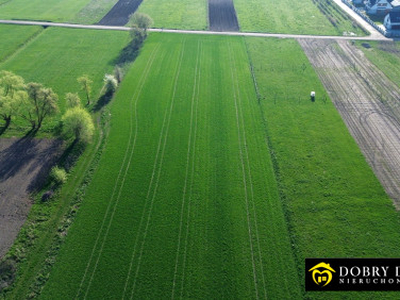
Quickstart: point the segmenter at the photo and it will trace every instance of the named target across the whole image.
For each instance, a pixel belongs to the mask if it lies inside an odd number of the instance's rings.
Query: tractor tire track
[[[231,76],[232,82],[234,103],[235,105],[236,121],[239,149],[239,153],[241,164],[242,173],[243,181],[244,194],[246,207],[246,213],[248,230],[250,250],[252,264],[253,278],[255,291],[255,295],[256,299],[260,298],[258,290],[258,284],[257,271],[255,261],[254,248],[252,235],[253,235],[251,227],[250,213],[249,204],[247,182],[246,169],[243,152],[243,144],[246,142],[243,140],[242,133],[243,129],[241,127],[239,115],[238,100],[239,95],[235,84],[237,80],[234,75],[235,74],[234,65],[234,56],[231,44],[229,41],[228,47],[231,70]]]
[[[387,193],[392,198],[396,208],[400,210],[400,101],[400,89],[392,82],[375,66],[370,62],[359,49],[347,42],[339,41],[337,43],[325,41],[305,41],[300,38],[299,42],[311,62],[353,137]]]
[[[193,181],[195,158],[196,130],[197,132],[197,111],[200,76],[201,76],[200,70],[201,60],[200,62],[201,50],[201,43],[199,40],[198,45],[195,72],[192,97],[191,100],[190,128],[189,127],[188,147],[186,161],[186,165],[185,176],[180,217],[180,223],[178,237],[177,253],[176,253],[174,273],[172,288],[171,299],[175,299],[175,289],[177,277],[182,235],[184,212],[186,200],[188,197],[188,205],[186,217],[186,226],[185,245],[187,245],[187,228],[189,227],[190,209],[190,205]],[[185,258],[187,249],[188,248],[184,247],[183,254]],[[188,185],[189,171],[191,169],[190,178],[190,182]],[[189,193],[187,191],[189,185]]]
[[[150,207],[148,208],[147,221],[143,232],[143,236],[141,246],[139,252],[138,260],[133,282],[130,299],[132,299],[136,285],[136,282],[140,267],[144,246],[146,240],[148,228],[151,218],[154,202],[157,192],[160,177],[163,163],[165,150],[169,132],[169,128],[176,92],[181,69],[182,62],[184,51],[184,39],[182,42],[180,58],[177,67],[170,107],[165,112],[157,149],[157,153],[154,161],[153,170],[142,215],[135,242],[134,250],[132,254],[128,274],[125,283],[124,292],[122,298],[124,298],[127,291],[133,265],[134,259],[136,255],[136,249],[138,245],[140,233],[142,232],[142,228],[149,200],[150,198]],[[159,166],[157,171],[157,165]]]
[[[128,155],[129,151],[131,147],[132,139],[134,134],[134,144],[136,140],[137,130],[137,120],[136,123],[135,133],[133,134],[133,114],[130,114],[130,134],[127,148],[125,152],[123,161],[120,168],[117,178],[115,182],[113,192],[105,213],[104,217],[93,248],[78,290],[75,298],[79,298],[85,280],[96,251],[98,243],[100,242],[101,234],[105,225],[106,220],[109,214],[118,186]],[[100,250],[96,260],[95,266],[90,279],[89,284],[86,290],[85,295],[85,299],[88,292],[101,255],[102,250],[106,240],[108,232],[112,222],[113,217],[119,198],[125,179],[127,172],[129,168],[134,149],[134,145],[133,143],[130,157],[129,162],[125,169],[125,173],[123,179],[118,195],[107,229],[106,234],[104,237]],[[139,88],[135,92],[131,100],[131,112],[134,103],[135,111],[135,119],[136,117],[136,106],[138,99],[148,75],[159,48],[159,46],[154,49],[147,64],[139,82]]]

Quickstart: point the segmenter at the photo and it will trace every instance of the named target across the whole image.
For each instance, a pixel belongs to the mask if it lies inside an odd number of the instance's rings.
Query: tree
[[[148,14],[140,13],[137,12],[129,16],[130,17],[129,22],[132,28],[137,28],[141,30],[147,35],[147,30],[153,23],[153,21],[150,16],[146,15]]]
[[[27,98],[27,94],[24,90],[25,86],[23,78],[14,74],[14,73],[7,71],[0,71],[0,116],[5,122],[5,127],[7,128],[11,122],[12,116],[17,114],[22,102]]]
[[[111,97],[116,90],[118,86],[118,82],[114,75],[106,74],[104,78],[104,85],[103,90],[104,90],[106,95]]]
[[[71,108],[76,107],[81,105],[81,101],[78,94],[76,93],[67,93],[65,97],[67,108]]]
[[[46,117],[54,115],[58,112],[58,108],[57,104],[58,98],[57,94],[55,94],[51,88],[45,88],[42,84],[36,83],[28,83],[26,88],[28,95],[24,109],[20,116],[31,123],[32,129],[36,129],[38,130],[41,128],[43,121]]]
[[[82,86],[82,90],[85,92],[87,99],[87,105],[90,105],[91,101],[90,98],[91,86],[93,82],[87,75],[83,75],[85,76],[80,77],[77,79],[78,83]]]
[[[91,140],[94,132],[94,126],[93,121],[90,115],[86,110],[81,107],[73,107],[75,108],[68,109],[62,118],[63,129],[63,133],[67,136],[72,135],[74,136],[76,141],[80,141],[88,144]]]

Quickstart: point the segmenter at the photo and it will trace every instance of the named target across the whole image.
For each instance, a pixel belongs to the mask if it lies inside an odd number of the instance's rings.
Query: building
[[[365,7],[367,14],[372,15],[378,15],[383,16],[389,13],[392,9],[393,8],[391,4],[388,0],[367,0],[365,3]]]

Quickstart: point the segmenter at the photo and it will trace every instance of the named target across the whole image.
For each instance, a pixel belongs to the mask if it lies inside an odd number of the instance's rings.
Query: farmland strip
[[[239,31],[239,26],[234,5],[232,0],[209,0],[208,5],[209,3],[209,27],[211,31]]]
[[[92,252],[86,268],[77,293],[76,298],[78,298],[87,274],[88,270],[90,266],[102,232],[104,227],[106,218],[110,211],[114,196],[116,192],[119,181],[129,152],[130,147],[133,134],[132,126],[133,120],[133,116],[134,115],[130,114],[130,134],[128,142],[128,146],[125,152],[123,161],[120,168],[114,187],[113,192],[103,219],[103,221],[97,236],[96,241],[92,249]],[[87,288],[85,294],[85,298],[89,290],[99,260],[101,256],[102,249],[107,238],[107,235],[112,222],[116,207],[119,199],[126,175],[130,165],[133,154],[137,133],[137,119],[135,114],[136,124],[133,144],[127,167],[125,169],[125,173],[120,187],[115,205],[108,225],[107,230],[102,243],[96,262],[95,267],[93,271]],[[143,87],[145,83],[150,70],[159,48],[159,46],[154,49],[150,59],[147,64],[144,72],[139,83],[139,88],[135,92],[132,98],[131,103],[131,111],[133,103],[135,103],[134,110],[136,115],[136,106]]]
[[[251,224],[250,217],[248,196],[247,185],[246,173],[245,168],[245,163],[243,157],[242,140],[241,127],[239,119],[238,102],[238,98],[239,96],[236,89],[235,84],[236,80],[234,76],[234,72],[233,67],[234,62],[232,47],[229,41],[229,56],[231,64],[231,75],[233,87],[233,95],[235,107],[237,131],[239,143],[239,149],[240,157],[242,172],[244,193],[246,206],[246,210],[248,231],[250,248],[252,264],[254,285],[255,290],[256,298],[259,299],[258,289],[257,282],[258,282],[254,254],[254,248],[252,238]]]
[[[107,14],[100,20],[98,24],[100,25],[123,26],[127,24],[129,20],[129,16],[135,12],[142,2],[144,0],[119,0]]]
[[[146,197],[146,201],[144,206],[140,223],[137,235],[135,240],[135,244],[130,263],[128,274],[126,279],[123,297],[124,299],[131,273],[133,264],[133,261],[136,254],[136,249],[143,222],[144,219],[148,201],[149,200],[153,184],[153,181],[155,181],[154,185],[153,194],[151,198],[149,210],[147,218],[147,222],[144,230],[143,239],[140,250],[138,260],[137,266],[134,277],[133,281],[133,285],[130,298],[133,298],[136,282],[140,266],[141,259],[149,225],[154,202],[156,195],[164,157],[165,148],[169,132],[169,126],[171,118],[177,87],[179,77],[181,68],[184,51],[184,41],[182,41],[182,45],[183,44],[179,60],[175,77],[174,87],[171,101],[169,109],[165,111],[162,127],[160,134],[158,145],[151,178]],[[156,179],[154,179],[158,163],[159,165],[157,174]],[[158,159],[160,152],[161,149],[161,155],[160,159]],[[163,133],[165,128],[165,134]],[[164,123],[167,121],[167,124]]]

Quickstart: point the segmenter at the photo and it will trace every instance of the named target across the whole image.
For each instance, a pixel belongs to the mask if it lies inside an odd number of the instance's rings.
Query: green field
[[[152,34],[121,87],[113,103],[111,129],[106,148],[78,215],[57,258],[57,262],[42,293],[43,299],[84,297],[91,298],[149,298],[154,299],[174,297],[211,299],[232,298],[246,299],[273,295],[281,299],[298,299],[301,294],[296,265],[292,253],[289,236],[265,137],[249,68],[246,49],[243,38],[185,36],[162,34]]]
[[[57,21],[68,21],[76,16],[76,14],[90,2],[90,0],[28,0],[30,1],[22,0],[12,0],[0,6],[0,18],[5,19],[25,19],[34,20]]]
[[[138,12],[145,13],[149,15],[154,21],[153,27],[159,28],[180,29],[185,29],[206,30],[208,27],[208,8],[206,0],[143,0],[142,4],[139,7]]]
[[[318,35],[343,35],[343,32],[353,32],[359,35],[365,35],[359,27],[354,27],[350,18],[341,11],[335,4],[330,1],[316,1],[316,3],[321,3],[325,15],[318,9],[317,4],[314,4],[312,0],[296,1],[285,0],[277,2],[270,0],[233,0],[238,18],[241,31],[254,32],[283,33]]]
[[[395,83],[400,86],[400,47],[398,43],[394,42],[373,42],[375,41],[364,42],[356,41],[356,44],[360,50],[362,50],[368,59],[375,65],[390,79]],[[365,48],[362,44],[370,46],[370,48]]]
[[[38,34],[39,34],[42,29],[41,27],[28,26],[8,25],[0,25],[0,37],[1,35],[0,44],[0,63],[4,61],[8,57],[13,54],[16,50],[21,48],[26,45],[29,40]]]
[[[65,93],[70,92],[80,92],[81,99],[84,103],[85,96],[77,82],[77,78],[85,74],[89,76],[93,81],[93,86],[92,97],[95,101],[99,96],[100,91],[103,85],[103,77],[105,73],[112,73],[115,64],[115,60],[118,56],[120,51],[128,42],[129,38],[129,34],[125,32],[118,32],[87,30],[75,30],[59,28],[48,28],[39,36],[29,43],[29,45],[0,65],[0,69],[12,71],[21,76],[28,82],[32,81],[42,83],[47,86],[52,88],[60,97],[59,106],[62,113],[65,107],[64,100]],[[56,123],[59,118],[55,118]]]
[[[276,161],[276,170],[283,200],[287,209],[290,231],[302,277],[300,281],[304,283],[304,258],[312,257],[399,257],[400,230],[399,215],[365,160],[332,103],[326,95],[318,79],[297,42],[293,40],[248,39],[250,55],[254,64],[254,73],[257,80],[261,101],[261,106],[270,138],[270,145]],[[365,293],[347,294],[351,298],[398,298],[398,293],[369,294]],[[346,298],[344,293],[319,294],[309,293],[308,297]],[[311,90],[316,91],[317,99],[315,103],[310,102],[309,95]],[[304,70],[303,64],[308,65]]]
[[[100,21],[111,9],[115,4],[118,0],[91,0],[74,18],[69,20],[75,23],[84,24],[94,24]]]

